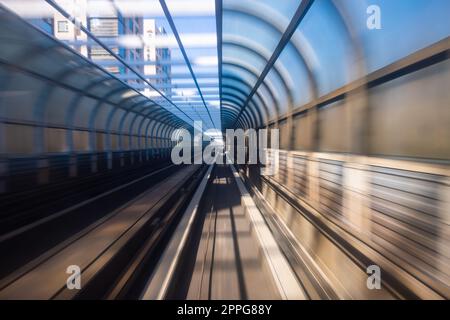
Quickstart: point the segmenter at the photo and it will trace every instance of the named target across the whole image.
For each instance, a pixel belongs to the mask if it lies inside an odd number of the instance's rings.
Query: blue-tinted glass
[[[368,72],[372,72],[449,36],[450,32],[449,14],[450,10],[450,1],[446,0],[366,0],[334,0],[335,5],[340,8],[346,17],[363,45]],[[381,29],[368,29],[366,20],[371,16],[366,12],[370,5],[377,5],[380,10]]]

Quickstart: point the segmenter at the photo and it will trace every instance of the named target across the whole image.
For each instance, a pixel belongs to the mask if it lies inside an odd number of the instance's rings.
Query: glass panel
[[[306,64],[305,64],[303,55],[301,57],[301,52],[290,42],[284,49],[274,66],[278,68],[286,83],[292,100],[293,108],[298,108],[312,100],[312,85],[309,78]]]
[[[301,54],[304,54],[306,60],[310,67],[315,79],[319,96],[326,94],[336,89],[357,78],[354,66],[356,60],[349,35],[338,12],[331,1],[327,0],[316,0],[301,23],[292,39],[292,43],[297,45]]]
[[[369,0],[334,0],[335,4],[346,18],[363,45],[368,72],[372,72],[398,60],[416,51],[433,44],[449,36],[450,32],[449,14],[450,10],[450,1],[446,0]],[[367,10],[371,5],[376,5],[380,10],[381,29],[370,30],[367,26],[368,17]]]
[[[215,0],[190,1],[188,6],[186,1],[174,0],[167,0],[166,2],[189,61],[200,88],[200,92],[198,91],[193,78],[188,70],[181,70],[175,74],[183,75],[183,78],[174,80],[174,82],[184,86],[189,83],[190,88],[185,88],[177,91],[174,100],[192,106],[196,112],[209,125],[220,128],[220,114],[213,105],[218,102],[218,69],[215,5]],[[216,95],[207,94],[206,88],[215,88],[217,91]],[[205,103],[201,100],[203,95]],[[212,124],[209,114],[214,122]],[[180,54],[180,59],[184,58]],[[205,109],[205,104],[208,109]]]
[[[238,85],[249,94],[266,65],[299,5],[299,1],[273,1],[265,0],[261,1],[251,0],[228,0],[223,2],[223,60],[224,64],[222,68],[224,76],[239,77],[250,86]],[[270,74],[267,80],[271,85],[281,89],[279,78],[275,75]],[[221,82],[225,85],[230,81],[224,78]],[[285,92],[278,92],[277,95],[285,97]]]
[[[193,80],[180,79],[180,84],[172,80],[172,73],[187,74],[188,70],[160,4],[158,0],[144,0],[86,1],[58,0],[57,4],[66,12],[76,18],[79,23],[91,33],[84,32],[81,28],[64,17],[63,13],[42,0],[31,1],[23,0],[19,1],[1,0],[5,5],[14,10],[36,27],[67,45],[80,55],[90,60],[149,98],[188,122],[198,119],[197,111],[187,105],[178,105],[170,101],[173,94],[173,87],[178,86],[187,89],[193,87]],[[83,59],[78,60],[71,52],[66,58],[64,51],[69,52],[61,46],[54,49],[55,55],[52,49],[41,55],[34,54],[29,64],[34,70],[43,71],[50,75],[59,77],[61,71],[72,67],[79,70],[79,77],[72,75],[66,77],[79,88],[87,86],[90,91],[102,96],[121,86],[121,82],[117,81],[110,88],[108,83],[89,88],[89,84],[82,81]],[[114,103],[121,101],[121,92],[108,99]],[[107,49],[96,42],[96,37]],[[147,81],[141,80],[140,75],[144,76]]]
[[[275,72],[273,67],[269,72],[264,81],[265,84],[271,89],[275,96],[279,104],[280,115],[284,114],[288,111],[289,99],[289,93],[287,90],[286,84],[283,82],[281,77]]]

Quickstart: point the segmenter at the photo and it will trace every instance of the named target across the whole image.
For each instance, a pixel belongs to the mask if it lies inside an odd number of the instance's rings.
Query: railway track
[[[136,290],[134,284],[147,260],[151,262],[159,252],[158,247],[163,241],[172,224],[189,197],[203,171],[202,166],[186,166],[160,180],[136,198],[86,227],[46,251],[2,279],[0,285],[0,297],[7,299],[15,298],[24,299],[31,298],[35,299],[102,298],[127,298]],[[83,289],[72,291],[66,287],[68,265],[80,266]],[[144,181],[147,177],[143,176],[140,181]],[[168,170],[171,166],[159,170]],[[31,286],[34,290],[28,290]]]
[[[0,195],[0,236],[4,236],[9,232],[16,229],[59,211],[66,209],[74,205],[87,198],[92,198],[105,192],[137,179],[141,176],[152,173],[169,165],[169,161],[158,161],[153,163],[134,166],[130,168],[125,167],[114,170],[104,171],[84,177],[68,179],[64,181],[41,186],[26,191],[9,193]]]
[[[11,230],[0,237],[0,256],[4,257],[0,269],[0,277],[3,278],[21,266],[29,262],[71,236],[82,230],[117,208],[124,205],[138,195],[152,186],[158,181],[169,175],[174,168],[170,165],[165,164],[155,168],[137,171],[132,174],[126,172],[108,183],[99,182],[97,187],[88,188],[87,193],[76,194],[77,203],[69,202],[60,211],[41,211],[42,207],[36,206],[36,210],[40,218],[36,217],[27,224],[22,224],[17,228]],[[65,201],[63,197],[56,201]],[[45,197],[40,201],[46,201]]]
[[[301,284],[296,278],[286,259],[279,249],[261,215],[232,166],[224,165],[216,165],[214,170],[210,169],[194,196],[179,225],[175,231],[156,268],[149,278],[140,299],[276,299],[305,299],[306,296]]]

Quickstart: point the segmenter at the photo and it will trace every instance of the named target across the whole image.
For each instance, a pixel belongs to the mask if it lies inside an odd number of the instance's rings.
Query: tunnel
[[[218,300],[447,300],[450,296],[450,23],[450,1],[441,0],[0,0],[0,299]]]

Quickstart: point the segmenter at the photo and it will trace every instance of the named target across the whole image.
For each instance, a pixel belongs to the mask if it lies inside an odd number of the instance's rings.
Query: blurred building
[[[146,63],[144,67],[144,75],[155,76],[150,79],[152,83],[158,86],[163,86],[161,90],[166,96],[171,97],[171,90],[170,86],[171,82],[171,53],[169,48],[162,48],[157,46],[156,36],[163,36],[167,35],[166,30],[162,27],[157,26],[156,19],[144,19],[143,25],[144,59]],[[150,90],[145,88],[144,94],[151,95]],[[149,63],[153,61],[156,63]]]
[[[158,25],[156,20],[142,17],[124,17],[119,11],[115,10],[97,12],[89,12],[89,0],[58,0],[57,2],[66,10],[73,15],[94,35],[107,45],[116,54],[128,62],[137,70],[148,77],[150,82],[157,86],[161,86],[161,91],[171,97],[171,52],[169,48],[161,48],[157,46],[156,37],[160,35],[167,35],[166,30]],[[142,81],[137,78],[134,73],[125,67],[108,52],[100,46],[89,40],[87,35],[62,15],[55,11],[52,18],[30,19],[33,24],[46,32],[67,43],[84,56],[101,65],[108,71],[119,76],[130,85],[137,85],[142,88]],[[151,96],[153,92],[146,87],[143,91],[146,95]],[[137,46],[133,41],[143,42],[141,46]]]
[[[86,44],[87,40],[87,35],[62,15],[55,11],[55,12],[52,18],[48,18],[48,20],[52,20],[52,27],[53,25],[52,33],[57,39],[71,43],[73,48],[85,56],[89,56],[88,47]],[[58,3],[65,8],[70,8],[73,14],[79,22],[86,26],[88,21],[87,4],[88,0],[59,0]]]
[[[116,10],[98,13],[92,12],[88,12],[88,4],[89,0],[66,0],[59,2],[63,7],[71,11],[74,16],[94,35],[108,45],[111,50],[122,58],[131,61],[137,61],[142,60],[142,49],[138,48],[126,48],[119,46],[119,38],[126,35],[140,35],[142,28],[142,17],[133,17],[125,18]],[[111,62],[115,64],[116,59],[104,49],[97,45],[85,45],[88,39],[87,35],[59,13],[55,12],[53,19],[53,33],[56,38],[71,43],[75,49],[85,56],[96,62]],[[105,69],[112,73],[119,74],[127,73],[126,68],[117,64],[113,66],[105,66]]]

